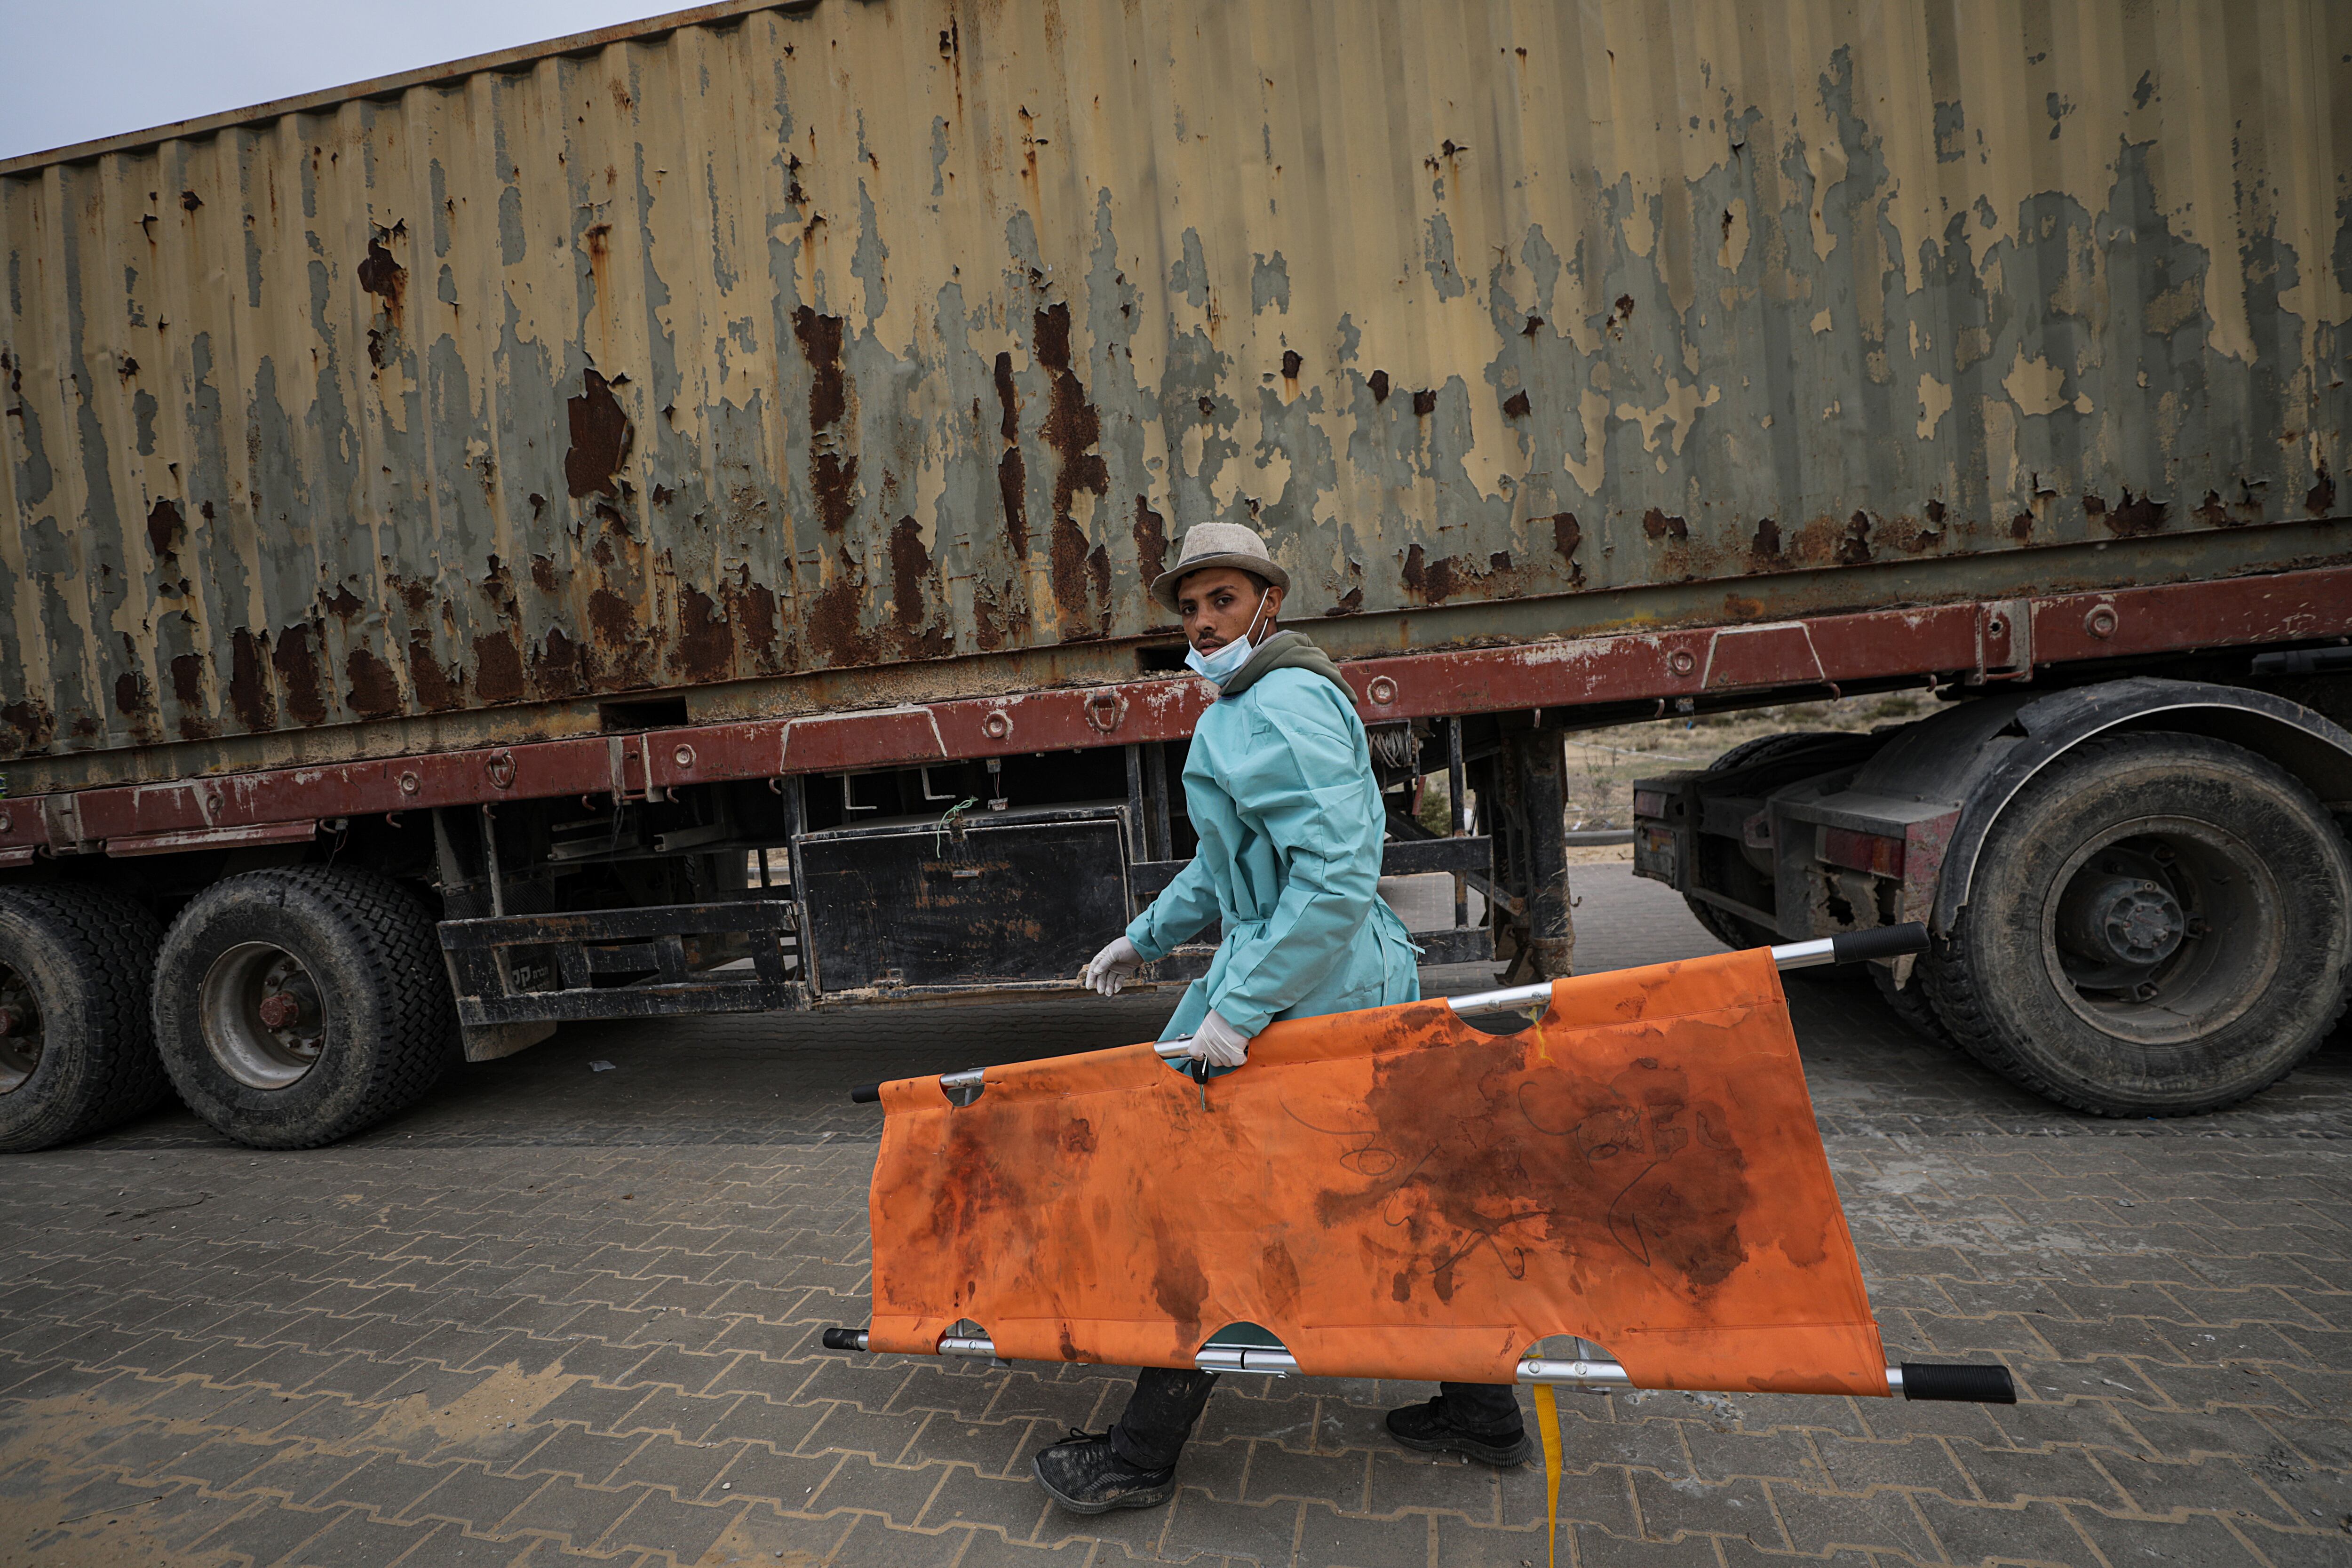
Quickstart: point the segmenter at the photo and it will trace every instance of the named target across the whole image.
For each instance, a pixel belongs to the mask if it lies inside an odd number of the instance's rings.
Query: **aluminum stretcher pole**
[[[1925,926],[1915,922],[1772,947],[1769,951],[1778,970],[1788,971],[1926,952],[1930,942]],[[1550,997],[1552,981],[1447,998],[1454,1012],[1464,1014],[1517,1008]],[[959,1104],[968,1104],[982,1089],[984,1068],[940,1075],[940,1089]],[[1189,1037],[1157,1042],[1157,1055],[1165,1059],[1184,1058],[1191,1053]],[[877,1082],[854,1088],[849,1097],[854,1104],[879,1103],[881,1084]]]
[[[1906,1363],[1886,1370],[1887,1394],[1910,1400],[2005,1404],[2016,1404],[2015,1385],[2007,1368],[1996,1365]],[[1622,1366],[1611,1361],[1527,1357],[1517,1363],[1516,1382],[1526,1384],[1579,1388],[1596,1393],[1636,1388]],[[1280,1376],[1297,1374],[1297,1362],[1287,1352],[1268,1347],[1211,1345],[1196,1355],[1195,1366],[1203,1371],[1254,1373]],[[985,1336],[948,1336],[940,1340],[936,1354],[995,1360],[993,1342]],[[867,1350],[867,1331],[835,1327],[824,1331],[822,1344],[828,1351],[862,1352]]]

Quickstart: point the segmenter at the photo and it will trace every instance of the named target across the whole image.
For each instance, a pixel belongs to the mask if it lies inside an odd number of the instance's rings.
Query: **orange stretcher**
[[[1271,1025],[1254,1040],[1243,1068],[1202,1081],[1170,1069],[1184,1042],[1147,1045],[872,1086],[853,1092],[887,1112],[870,1196],[874,1312],[866,1330],[828,1330],[827,1349],[1534,1386],[1554,1553],[1563,1457],[1554,1388],[1564,1385],[1865,1395],[2014,1403],[2014,1384],[2002,1366],[1887,1364],[1814,1119],[1778,971],[1924,951],[1925,930],[1908,926],[1453,998]],[[1469,1025],[1465,1015],[1524,1007],[1524,1026],[1500,1034]],[[1532,1354],[1542,1340],[1573,1335],[1576,1357]]]
[[[1570,979],[1541,986],[1270,1025],[1253,1043],[1246,1067],[1202,1084],[1168,1066],[1182,1044],[1144,1045],[868,1087],[887,1115],[870,1194],[874,1312],[867,1329],[830,1331],[830,1349],[1402,1379],[2013,1401],[2004,1368],[1887,1366],[1812,1113],[1778,970],[1920,950],[1925,931],[1908,927]],[[1571,1335],[1608,1354],[1540,1358],[1538,1342]],[[1464,1014],[1525,1008],[1513,1033],[1479,1029]]]

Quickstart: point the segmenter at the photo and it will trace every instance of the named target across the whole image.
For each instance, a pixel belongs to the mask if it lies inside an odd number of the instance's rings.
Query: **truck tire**
[[[2352,848],[2306,787],[2273,762],[2230,742],[2182,733],[2137,733],[2090,740],[2029,783],[2002,814],[1982,848],[1969,904],[1933,964],[1924,966],[1937,1014],[1969,1052],[2021,1085],[2063,1104],[2100,1115],[2149,1117],[2210,1112],[2247,1099],[2284,1077],[2326,1037],[2343,1009],[2352,959]]]
[[[126,897],[103,889],[67,885],[0,887],[0,1151],[35,1151],[97,1132],[156,1106],[170,1091],[152,1044],[146,996],[163,928],[152,913]]]
[[[356,868],[302,867],[246,873],[214,884],[190,903],[166,933],[155,971],[155,1042],[166,1072],[188,1107],[220,1132],[253,1148],[314,1148],[352,1135],[410,1105],[431,1089],[453,1057],[457,1020],[432,921],[419,903],[389,877]]]
[[[1927,959],[1917,960],[1908,984],[1897,990],[1890,966],[1875,962],[1863,965],[1890,1011],[1914,1034],[1946,1049],[1956,1049],[1958,1045],[1936,1011],[1929,997],[1926,966]]]
[[[1772,945],[1780,940],[1777,934],[1738,915],[1686,893],[1683,897],[1693,917],[1708,933],[1734,951]],[[1706,773],[1725,773],[1829,737],[1837,732],[1794,731],[1754,737],[1727,750],[1706,767]]]
[[[1694,919],[1712,936],[1729,949],[1738,950],[1773,945],[1778,939],[1774,934],[1737,915],[1686,894],[1685,901]]]

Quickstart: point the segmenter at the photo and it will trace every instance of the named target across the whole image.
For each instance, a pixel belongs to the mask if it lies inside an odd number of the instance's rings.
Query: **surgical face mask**
[[[1205,656],[1196,648],[1189,649],[1185,660],[1188,667],[1211,682],[1221,687],[1242,668],[1255,650],[1254,638],[1265,605],[1267,595],[1262,594],[1257,610],[1243,637],[1231,641]]]

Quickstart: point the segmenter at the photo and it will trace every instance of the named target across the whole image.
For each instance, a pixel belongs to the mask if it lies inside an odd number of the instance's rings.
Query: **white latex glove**
[[[1121,935],[1104,947],[1087,965],[1082,977],[1084,984],[1107,997],[1115,995],[1127,979],[1131,977],[1143,961],[1139,951],[1129,939]]]
[[[1188,1055],[1220,1068],[1237,1068],[1244,1063],[1251,1037],[1244,1036],[1213,1008],[1206,1014],[1189,1042]]]

